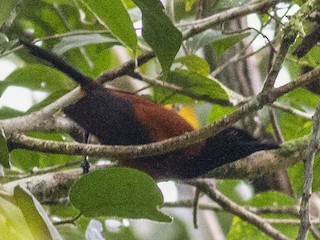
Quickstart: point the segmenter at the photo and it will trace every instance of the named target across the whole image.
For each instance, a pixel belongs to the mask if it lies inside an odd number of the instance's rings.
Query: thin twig
[[[207,29],[215,25],[228,20],[238,18],[253,12],[255,12],[260,9],[265,9],[277,3],[279,1],[264,0],[262,1],[256,2],[249,5],[247,5],[239,7],[232,8],[206,18],[201,19],[194,21],[191,23],[187,23],[188,26],[192,25],[194,26],[187,30],[183,33],[184,39],[186,39]],[[181,26],[181,23],[180,25],[177,26]]]
[[[75,224],[75,220],[76,222],[82,215],[80,212],[76,217],[69,219],[64,220],[55,222],[52,223],[57,226],[57,225],[70,224]]]
[[[4,178],[8,178],[19,179],[27,178],[33,176],[40,175],[61,170],[65,168],[77,166],[80,166],[80,164],[82,160],[76,160],[68,162],[67,162],[63,164],[55,165],[50,167],[44,168],[34,168],[29,172],[31,173],[23,174],[15,174],[5,175]]]
[[[278,143],[281,144],[285,141],[284,140],[283,136],[281,132],[280,126],[279,126],[277,117],[276,116],[275,112],[273,108],[269,108],[268,110],[269,110],[270,121],[272,126]]]
[[[265,45],[255,51],[249,52],[243,55],[240,55],[240,53],[233,57],[229,59],[224,63],[218,67],[213,71],[210,74],[210,76],[214,77],[221,73],[223,70],[231,64],[236,62],[244,60],[256,54],[266,48],[269,45]]]
[[[195,229],[199,228],[198,227],[198,218],[197,220],[198,212],[198,207],[201,191],[200,192],[197,188],[196,190],[193,203],[193,224]]]
[[[271,106],[274,108],[281,110],[288,113],[293,114],[297,116],[305,119],[310,120],[312,119],[312,114],[307,113],[299,110],[295,108],[282,104],[284,103],[278,102],[274,102]]]

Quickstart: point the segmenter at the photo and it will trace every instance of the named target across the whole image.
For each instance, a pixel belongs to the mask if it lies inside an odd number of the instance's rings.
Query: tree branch
[[[313,118],[313,125],[312,134],[306,152],[304,162],[305,169],[304,172],[304,181],[302,198],[301,205],[301,225],[299,229],[299,234],[297,239],[306,239],[309,229],[311,225],[310,220],[310,197],[312,193],[313,169],[315,155],[319,151],[320,147],[320,101],[319,102],[315,114]]]
[[[192,25],[194,25],[193,27],[185,31],[183,34],[184,39],[186,39],[199,33],[215,25],[228,20],[238,18],[254,12],[261,11],[262,11],[276,4],[279,1],[269,0],[265,0],[261,1],[255,2],[249,5],[244,5],[244,6],[232,8],[219,13],[213,15],[209,17],[197,20],[198,21],[193,21]],[[187,23],[188,26],[191,23]]]
[[[286,142],[282,148],[274,151],[260,151],[248,157],[226,165],[217,168],[206,175],[208,177],[223,179],[253,179],[264,174],[281,169],[285,169],[303,159],[303,154],[308,142],[308,138],[305,137],[297,140]],[[34,176],[18,180],[2,185],[6,189],[12,189],[16,186],[21,184],[24,186],[34,194],[40,202],[56,202],[60,199],[58,198],[67,196],[70,187],[74,181],[81,177],[82,173],[82,169],[74,169],[65,171],[55,172]],[[101,166],[92,166],[92,172],[96,169],[105,168],[111,165],[105,165]],[[99,145],[97,146],[104,147]]]
[[[258,207],[246,206],[242,206],[245,208],[249,211],[255,214],[288,214],[297,217],[299,216],[299,207],[297,206],[273,207],[275,206]],[[191,200],[182,200],[175,202],[166,202],[160,207],[165,208],[193,208],[194,206],[193,200],[189,199]],[[224,209],[217,205],[209,204],[205,204],[199,203],[198,206],[199,209],[203,210],[219,212],[224,211]]]
[[[257,152],[245,158],[226,165],[224,165],[209,172],[204,175],[204,177],[224,178],[239,179],[255,179],[269,173],[277,171],[286,169],[291,166],[297,163],[303,159],[304,152],[308,143],[308,136],[287,142],[282,145],[281,149]]]
[[[221,193],[217,189],[213,188],[209,182],[205,180],[194,180],[187,183],[196,187],[201,191],[205,193],[210,199],[218,203],[222,208],[231,213],[237,216],[255,226],[259,228],[263,232],[274,239],[286,240],[289,239],[269,224],[262,218],[254,214],[243,207],[239,205],[232,201]]]

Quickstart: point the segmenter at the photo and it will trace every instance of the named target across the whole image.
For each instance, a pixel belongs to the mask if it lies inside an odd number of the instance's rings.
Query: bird
[[[184,133],[194,131],[193,127],[183,118],[174,111],[141,96],[118,90],[106,88],[91,79],[56,55],[29,42],[22,41],[23,45],[28,49],[31,54],[47,62],[48,64],[66,74],[78,83],[81,87],[83,95],[80,99],[63,108],[64,114],[87,132],[97,138],[101,144],[110,145],[139,145],[157,142],[184,134]],[[261,150],[275,149],[280,147],[276,142],[256,139],[244,130],[235,127],[229,127],[207,139],[184,148],[153,156],[133,158],[127,157],[118,161],[120,166],[134,168],[145,172],[156,180],[185,179],[197,178],[222,165],[233,162]]]

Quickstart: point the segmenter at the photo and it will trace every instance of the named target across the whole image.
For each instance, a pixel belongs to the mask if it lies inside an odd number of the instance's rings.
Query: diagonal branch
[[[224,11],[213,15],[209,17],[201,19],[198,20],[193,22],[194,26],[191,28],[185,31],[183,34],[184,39],[186,39],[214,26],[215,25],[228,20],[238,18],[254,12],[261,11],[265,10],[274,5],[279,1],[269,0],[264,0],[262,1],[258,1],[251,4],[233,8]]]
[[[225,128],[232,125],[241,118],[260,109],[265,105],[274,102],[279,97],[292,90],[315,80],[320,76],[320,69],[315,69],[301,76],[295,81],[278,88],[273,89],[269,92],[260,94],[242,106],[234,112],[211,125],[195,131],[186,133],[177,137],[172,138],[158,142],[149,144],[132,146],[97,146],[75,143],[69,143],[49,141],[40,140],[36,141],[29,137],[11,132],[8,141],[9,144],[12,149],[20,147],[23,148],[46,152],[71,154],[105,156],[121,158],[129,155],[133,158],[135,157],[150,156],[164,153],[183,148],[208,138],[216,134]],[[0,121],[0,125],[2,125],[6,131],[5,124],[14,124],[9,120]],[[41,111],[37,112],[35,121],[39,118]],[[20,124],[17,121],[16,130],[19,130]],[[25,118],[21,117],[18,119],[22,120]]]
[[[212,200],[216,202],[225,210],[237,216],[255,226],[267,235],[275,239],[279,239],[284,240],[289,239],[274,228],[262,218],[256,215],[249,211],[245,208],[239,205],[232,201],[212,186],[208,181],[204,180],[194,180],[192,181],[188,181],[188,184],[195,186],[198,189],[203,192]]]

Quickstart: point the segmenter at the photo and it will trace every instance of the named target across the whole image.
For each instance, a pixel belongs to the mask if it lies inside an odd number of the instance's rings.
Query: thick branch
[[[308,143],[308,138],[306,137],[301,139],[285,143],[282,148],[274,151],[264,151],[258,152],[248,157],[227,165],[222,166],[212,171],[206,176],[222,179],[228,179],[232,178],[243,179],[251,179],[263,175],[272,171],[276,171],[281,169],[285,169],[291,165],[296,163],[302,159],[303,153]],[[72,183],[81,176],[82,171],[79,169],[49,173],[30,177],[11,182],[3,185],[6,189],[12,189],[13,187],[21,184],[26,187],[35,195],[36,195],[40,202],[56,202],[61,198],[59,197],[67,196],[68,190]],[[95,166],[91,169],[94,170]],[[101,167],[107,167],[107,165]]]
[[[267,151],[263,151],[255,153],[245,158],[227,165],[224,165],[211,171],[207,173],[204,177],[224,178],[241,179],[255,179],[269,173],[277,171],[286,169],[291,166],[297,163],[303,159],[304,153],[309,141],[309,137],[308,136],[287,142],[278,150]]]
[[[28,189],[40,202],[45,203],[56,203],[63,199],[67,197],[71,186],[75,181],[81,177],[82,173],[82,169],[76,169],[72,170],[57,172],[34,176],[14,181],[1,185],[0,188],[8,192],[13,194],[14,187],[18,186],[22,186]]]
[[[0,120],[0,128],[2,128],[7,136],[11,135],[14,132],[25,132],[39,130],[37,131],[46,130],[43,126],[43,121],[51,117],[63,107],[81,98],[82,96],[80,93],[80,88],[76,88],[51,104],[45,107],[38,111],[26,115],[8,119]]]

